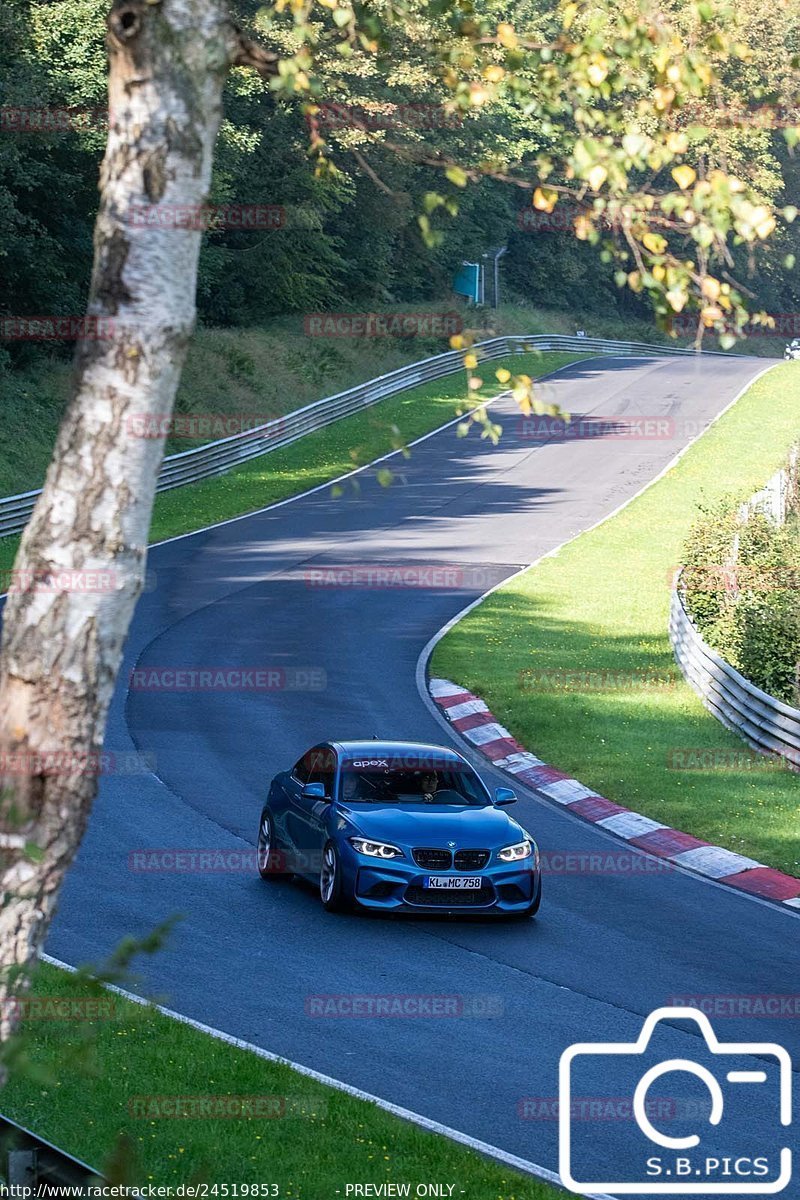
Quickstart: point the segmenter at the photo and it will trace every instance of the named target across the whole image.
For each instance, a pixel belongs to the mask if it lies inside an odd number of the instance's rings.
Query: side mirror
[[[495,788],[494,801],[495,805],[500,806],[510,805],[517,801],[516,793],[511,789],[503,787]]]
[[[320,782],[309,782],[304,785],[301,792],[302,798],[313,800],[326,800],[324,785]]]

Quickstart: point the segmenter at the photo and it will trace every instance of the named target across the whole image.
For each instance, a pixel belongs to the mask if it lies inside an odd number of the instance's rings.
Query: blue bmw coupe
[[[517,799],[512,790],[498,787],[493,796],[470,764],[455,751],[440,746],[400,742],[323,742],[309,750],[291,769],[275,775],[260,818],[257,846],[258,869],[263,880],[272,881],[298,875],[318,883],[322,905],[329,911],[356,909],[392,912],[443,913],[530,917],[538,911],[542,894],[538,847],[530,834],[504,810]]]

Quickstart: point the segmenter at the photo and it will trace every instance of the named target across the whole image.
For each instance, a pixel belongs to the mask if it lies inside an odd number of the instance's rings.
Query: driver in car
[[[438,789],[438,778],[436,772],[430,771],[423,775],[421,781],[421,788],[422,798],[425,803],[433,803]]]

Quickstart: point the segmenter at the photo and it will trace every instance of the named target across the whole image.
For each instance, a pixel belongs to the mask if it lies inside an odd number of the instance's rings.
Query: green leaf
[[[449,166],[445,173],[448,180],[455,185],[459,187],[465,187],[468,181],[467,173],[460,167],[456,165]]]

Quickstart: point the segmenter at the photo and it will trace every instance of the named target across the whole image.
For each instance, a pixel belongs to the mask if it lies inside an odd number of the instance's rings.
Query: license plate
[[[431,876],[425,878],[425,887],[431,889],[468,890],[480,890],[483,879],[479,876]]]

